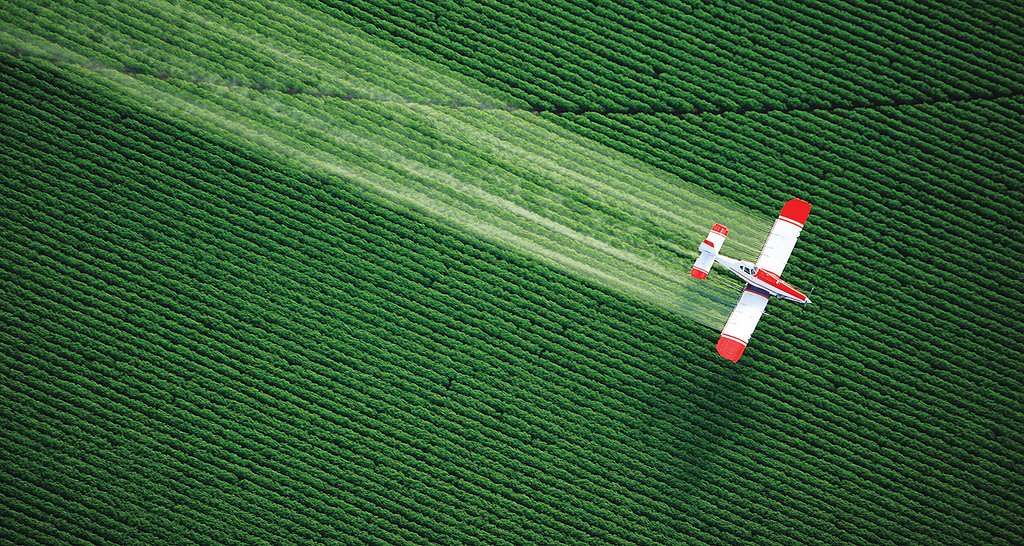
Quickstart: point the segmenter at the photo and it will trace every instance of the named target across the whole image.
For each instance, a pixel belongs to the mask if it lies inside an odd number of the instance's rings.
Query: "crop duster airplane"
[[[734,362],[740,358],[771,296],[806,304],[810,302],[809,297],[784,281],[780,277],[808,217],[812,205],[799,199],[793,199],[785,203],[767,239],[756,264],[726,257],[719,253],[728,232],[726,227],[716,223],[705,241],[699,245],[700,254],[691,271],[691,276],[704,280],[715,262],[724,266],[742,279],[746,285],[736,305],[724,327],[716,348],[720,355]]]

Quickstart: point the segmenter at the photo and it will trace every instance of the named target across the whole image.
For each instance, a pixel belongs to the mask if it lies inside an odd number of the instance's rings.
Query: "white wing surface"
[[[811,205],[799,199],[792,199],[785,204],[766,241],[756,265],[781,277],[784,268],[790,257],[809,214]]]
[[[738,361],[744,350],[764,311],[769,299],[767,292],[748,284],[741,295],[722,332],[717,346],[718,354],[734,362]]]

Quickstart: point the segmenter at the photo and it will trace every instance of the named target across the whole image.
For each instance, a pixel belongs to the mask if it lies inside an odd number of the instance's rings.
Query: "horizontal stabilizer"
[[[691,271],[691,276],[698,279],[705,279],[714,263],[715,259],[720,251],[728,232],[726,227],[716,223],[706,239],[700,244],[699,249],[700,253]]]

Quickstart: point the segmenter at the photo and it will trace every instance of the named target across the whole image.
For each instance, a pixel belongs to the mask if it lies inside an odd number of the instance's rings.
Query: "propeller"
[[[813,286],[812,288],[808,294],[803,306],[803,310],[801,312],[801,316],[806,308],[806,306],[810,300],[810,296],[813,294],[814,288]]]

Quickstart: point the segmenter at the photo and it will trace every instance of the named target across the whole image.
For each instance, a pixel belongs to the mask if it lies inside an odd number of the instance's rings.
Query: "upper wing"
[[[737,363],[744,350],[764,311],[769,299],[768,293],[748,283],[722,331],[717,347],[718,354]]]
[[[799,199],[792,199],[785,204],[766,241],[756,265],[780,276],[795,246],[796,242],[809,215],[811,205]]]

